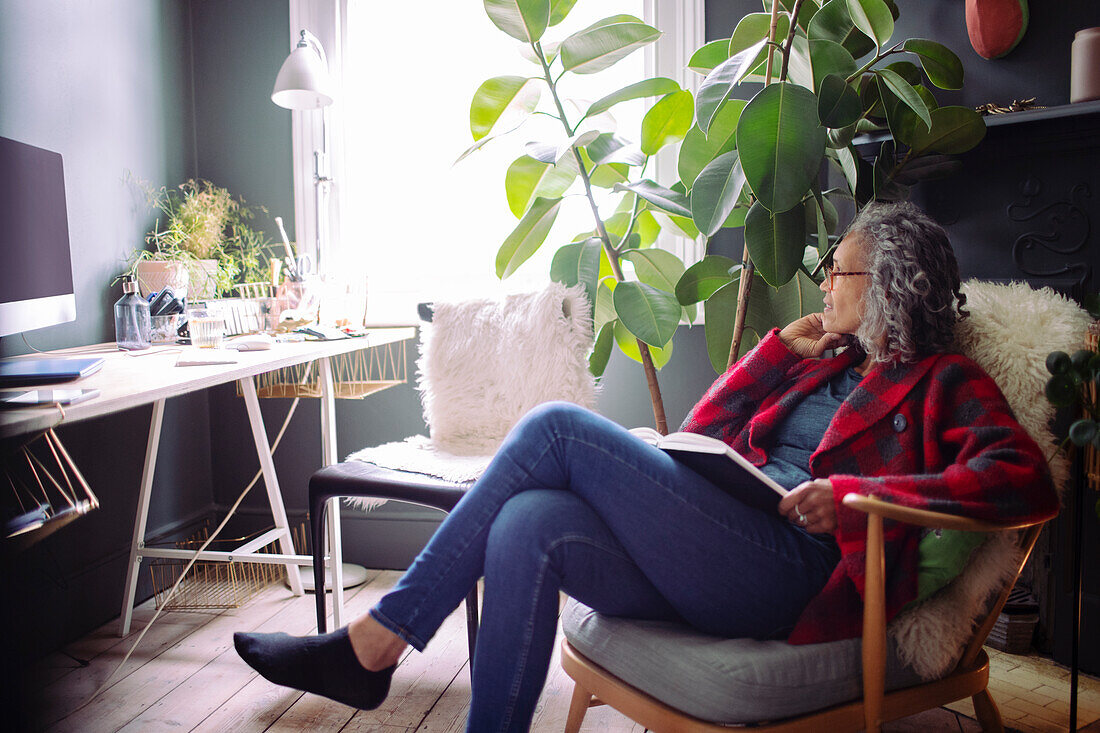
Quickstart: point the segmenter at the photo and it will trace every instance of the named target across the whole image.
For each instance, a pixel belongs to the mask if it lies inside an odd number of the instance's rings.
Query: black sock
[[[241,658],[268,680],[274,683],[321,695],[350,706],[366,710],[376,708],[385,700],[396,665],[379,671],[369,671],[360,664],[353,651],[346,627],[328,634],[306,637],[293,637],[283,633],[262,634],[238,632],[234,634],[234,645]]]

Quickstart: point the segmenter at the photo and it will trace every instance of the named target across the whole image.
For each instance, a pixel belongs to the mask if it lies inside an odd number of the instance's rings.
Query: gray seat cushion
[[[861,644],[859,638],[814,645],[791,645],[783,641],[760,641],[749,639],[726,639],[703,634],[683,625],[662,622],[642,621],[605,616],[570,598],[563,614],[564,635],[578,651],[622,680],[670,706],[702,720],[723,723],[748,723],[779,719],[831,706],[858,698],[861,692]],[[892,642],[888,651],[886,687],[893,690],[921,682],[915,672],[899,663]]]

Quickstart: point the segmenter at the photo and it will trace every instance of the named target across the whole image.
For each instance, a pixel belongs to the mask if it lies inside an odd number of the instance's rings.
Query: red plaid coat
[[[971,360],[957,354],[936,354],[913,364],[876,365],[836,412],[808,465],[814,478],[830,478],[834,486],[841,560],[822,591],[807,605],[788,640],[792,643],[815,643],[861,635],[867,516],[844,506],[840,499],[849,492],[871,495],[899,504],[986,520],[1047,519],[1057,513],[1058,504],[1044,456],[1038,446],[1017,423],[995,382]],[[857,366],[866,356],[855,346],[832,358],[802,359],[787,349],[774,331],[715,382],[689,414],[681,429],[719,437],[758,466],[766,462],[774,431],[805,396],[848,367]],[[885,520],[887,619],[916,597],[919,528]]]

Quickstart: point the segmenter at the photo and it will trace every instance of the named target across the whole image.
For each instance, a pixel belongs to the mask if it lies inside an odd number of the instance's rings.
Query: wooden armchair
[[[679,710],[634,687],[585,656],[571,643],[569,626],[562,642],[562,667],[575,683],[565,732],[578,732],[588,707],[606,703],[656,733],[667,731],[729,731],[729,724],[756,722],[753,731],[818,731],[879,730],[881,724],[971,696],[980,723],[984,731],[1003,731],[1000,714],[988,690],[988,658],[981,646],[992,629],[1014,583],[1038,537],[1042,524],[995,525],[946,514],[898,506],[873,498],[851,494],[842,499],[847,506],[868,513],[865,605],[862,641],[862,699],[856,699],[775,722],[737,720],[709,722]],[[1015,573],[980,620],[955,669],[942,678],[886,692],[887,642],[885,614],[883,519],[906,522],[924,527],[982,532],[1017,530],[1020,553]],[[835,654],[835,644],[820,644],[819,655]]]
[[[882,723],[971,696],[982,729],[1002,731],[999,713],[987,690],[988,659],[982,648],[1040,532],[1041,524],[1000,525],[903,507],[859,495],[847,495],[844,504],[869,515],[863,638],[796,647],[781,641],[727,640],[703,635],[684,626],[606,617],[571,600],[563,615],[562,667],[576,683],[566,731],[577,731],[589,705],[606,703],[654,731],[727,731],[730,724],[752,724],[754,731],[878,730]],[[1000,386],[1020,423],[1042,447],[1055,444],[1048,428],[1054,410],[1043,397],[1046,355],[1056,349],[1071,351],[1083,343],[1091,319],[1080,307],[1049,289],[1034,290],[1022,283],[999,284],[970,281],[964,285],[970,315],[956,326],[956,346],[985,369]],[[888,639],[885,617],[883,523],[885,519],[938,529],[1001,533],[981,547],[992,551],[976,562],[977,550],[964,573],[952,582],[953,589],[968,593],[968,605],[953,606],[953,592],[930,598],[930,604],[946,599],[946,619],[955,638],[943,641],[943,625],[924,626],[919,634],[895,620]],[[943,652],[934,665],[914,665],[914,649]],[[1051,463],[1056,485],[1061,485],[1069,472],[1064,457],[1056,456]],[[1016,547],[1007,541],[1006,531],[1015,531]],[[983,561],[996,555],[995,573]],[[904,622],[933,617],[913,613]],[[970,638],[964,633],[976,618]]]

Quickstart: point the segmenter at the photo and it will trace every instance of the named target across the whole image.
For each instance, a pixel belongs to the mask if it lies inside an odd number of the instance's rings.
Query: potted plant
[[[134,251],[128,262],[127,272],[137,278],[144,295],[168,285],[185,290],[192,300],[209,299],[228,292],[236,282],[252,282],[266,279],[268,254],[271,243],[264,233],[250,225],[256,211],[224,188],[203,180],[189,180],[174,188],[162,187],[155,189],[142,183],[149,205],[161,213],[154,227],[146,237],[147,248]],[[266,214],[262,206],[255,208]]]
[[[593,229],[578,233],[555,253],[550,277],[570,285],[583,283],[594,306],[595,347],[590,361],[594,373],[601,374],[615,345],[644,366],[658,430],[668,432],[656,372],[668,360],[677,324],[703,302],[708,350],[714,368],[722,372],[742,348],[740,334],[747,325],[759,334],[821,307],[813,272],[828,255],[837,224],[836,199],[901,198],[917,179],[950,172],[956,164],[946,156],[972,148],[984,135],[984,121],[971,109],[938,106],[926,84],[953,89],[962,85],[962,65],[951,51],[931,40],[910,39],[889,45],[898,7],[890,0],[770,0],[770,12],[747,14],[728,38],[708,43],[693,55],[689,67],[706,76],[695,96],[668,78],[645,79],[612,92],[570,114],[563,93],[571,75],[597,73],[660,37],[660,31],[629,15],[613,15],[552,43],[546,37],[569,13],[576,0],[483,0],[487,15],[498,28],[522,43],[536,70],[530,77],[504,76],[487,79],[473,96],[470,117],[474,144],[460,160],[500,136],[514,131],[533,113],[549,114],[562,124],[558,139],[528,143],[525,154],[510,165],[505,180],[509,203],[519,222],[497,252],[497,275],[506,278],[544,243],[560,208],[580,199],[593,212]],[[687,238],[710,237],[727,227],[743,227],[746,245],[743,263],[711,255],[688,268],[676,255],[652,247],[661,228]],[[619,132],[605,118],[614,105],[640,98],[656,99],[637,131]],[[679,143],[678,181],[666,186],[645,177],[648,163],[659,150]],[[889,131],[871,162],[853,142],[857,132]],[[829,168],[842,173],[842,185],[824,189],[820,173]],[[744,82],[765,83],[748,101],[735,98]],[[619,197],[614,215],[602,216],[600,204],[609,196]]]

